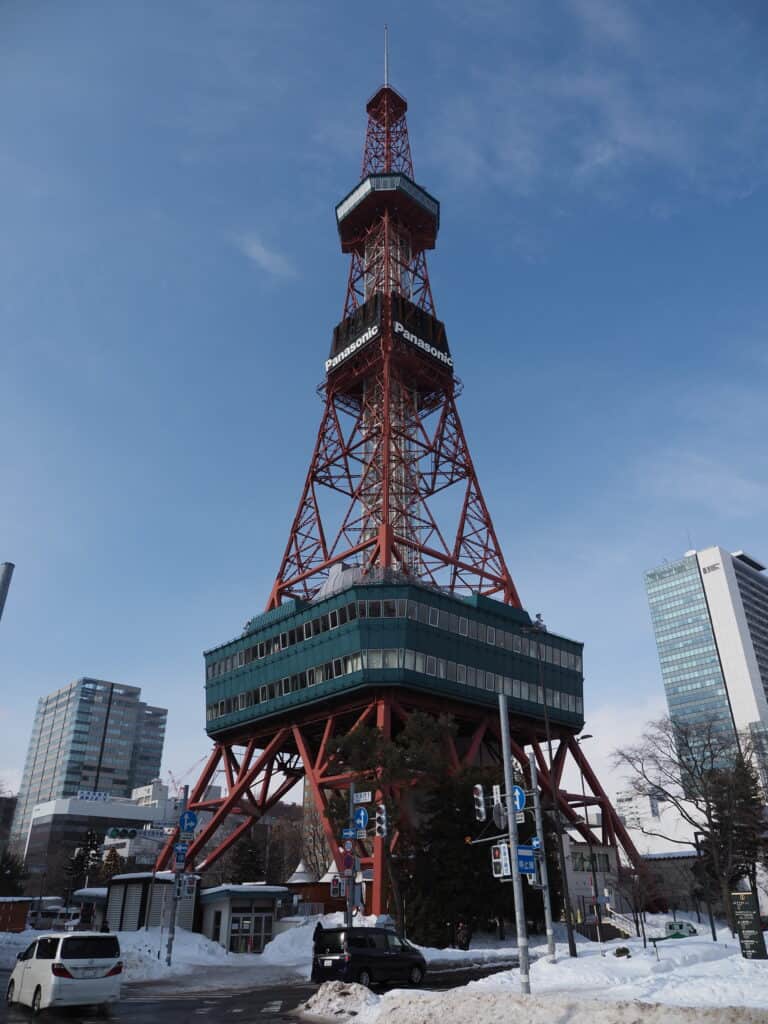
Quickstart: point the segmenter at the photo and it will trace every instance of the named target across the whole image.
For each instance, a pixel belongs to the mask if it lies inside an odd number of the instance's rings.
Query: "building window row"
[[[210,680],[270,656],[358,619],[405,618],[515,653],[534,658],[538,656],[547,663],[574,671],[582,672],[581,655],[508,631],[481,623],[470,617],[461,616],[424,603],[402,599],[383,599],[352,602],[292,628],[276,634],[238,652],[220,658],[206,666],[206,679]]]
[[[591,857],[594,856],[595,866],[596,871],[603,873],[609,872],[610,868],[609,857],[607,853],[596,852],[592,854],[572,849],[570,855],[572,868],[574,872],[591,872],[592,868],[592,864]]]
[[[409,649],[370,649],[344,656],[281,679],[212,703],[207,706],[206,717],[209,722],[229,714],[362,670],[406,670],[497,693],[504,693],[513,698],[540,704],[544,703],[544,689],[538,685]],[[547,706],[577,714],[583,714],[583,702],[581,696],[546,687]]]

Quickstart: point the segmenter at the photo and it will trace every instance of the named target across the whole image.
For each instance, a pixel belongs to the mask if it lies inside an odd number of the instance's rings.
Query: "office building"
[[[768,577],[762,564],[742,551],[730,553],[719,547],[687,552],[680,561],[659,566],[644,575],[670,716],[682,724],[695,724],[712,720],[733,733],[750,734],[760,755],[765,751],[768,728]],[[764,757],[759,757],[765,782]]]
[[[80,794],[128,798],[134,788],[148,784],[159,775],[168,710],[150,706],[142,701],[140,688],[89,678],[82,678],[39,700],[11,831],[11,843],[18,852],[24,852],[33,811],[36,805]]]
[[[26,837],[26,843],[23,851],[25,867],[30,879],[31,892],[39,883],[35,880],[46,875],[50,886],[61,879],[66,863],[82,845],[88,832],[94,832],[101,844],[111,829],[138,831],[156,826],[161,819],[159,808],[151,806],[142,806],[126,798],[108,798],[96,800],[85,792],[79,797],[66,797],[40,803],[34,807]]]

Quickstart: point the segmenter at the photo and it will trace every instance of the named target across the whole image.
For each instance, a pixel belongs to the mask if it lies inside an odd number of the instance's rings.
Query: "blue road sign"
[[[512,789],[514,805],[517,813],[521,812],[524,810],[526,802],[526,796],[524,790],[516,784]]]
[[[193,832],[197,826],[198,820],[196,813],[190,810],[186,810],[181,815],[179,819],[179,827],[182,832]]]
[[[187,843],[175,843],[174,849],[177,854],[186,854],[189,847]]]
[[[346,827],[342,829],[342,839],[351,839],[355,838],[355,828],[351,827]]]
[[[531,844],[534,850],[539,850],[541,847],[541,841],[538,836],[532,837]]]
[[[369,817],[367,809],[364,807],[358,807],[354,814],[353,820],[357,829],[363,829],[367,828]]]
[[[529,845],[518,845],[517,852],[518,868],[521,874],[535,874],[536,869],[535,860],[535,852],[533,846]]]

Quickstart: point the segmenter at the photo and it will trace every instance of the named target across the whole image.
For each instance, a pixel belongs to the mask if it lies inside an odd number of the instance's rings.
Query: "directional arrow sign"
[[[516,785],[512,789],[513,799],[515,810],[519,813],[524,810],[526,802],[526,797],[525,792],[520,786]]]
[[[196,813],[190,810],[186,810],[181,815],[179,819],[179,825],[180,831],[185,833],[194,832],[198,822],[198,819]]]
[[[531,844],[530,844],[535,850],[539,850],[541,847],[541,841],[538,836],[532,837]]]
[[[357,829],[363,829],[367,828],[369,817],[367,809],[364,807],[358,807],[354,814],[353,819]]]
[[[342,829],[342,839],[350,839],[355,838],[355,829],[351,827],[346,827]]]

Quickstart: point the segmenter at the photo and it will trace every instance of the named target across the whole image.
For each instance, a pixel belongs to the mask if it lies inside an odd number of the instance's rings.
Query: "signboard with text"
[[[741,947],[742,957],[749,959],[768,959],[759,915],[759,911],[754,894],[750,891],[745,892],[731,892],[731,899]]]

